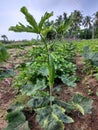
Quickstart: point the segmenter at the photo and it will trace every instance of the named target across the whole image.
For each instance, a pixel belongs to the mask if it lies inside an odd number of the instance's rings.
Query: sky
[[[54,14],[50,19],[50,20],[54,20],[58,17],[57,16],[61,15],[65,12],[69,15],[71,15],[69,14],[75,10],[80,10],[83,15],[84,16],[88,15],[92,16],[97,10],[98,12],[98,0],[3,0],[1,1],[0,2],[0,36],[0,40],[2,39],[1,36],[1,35],[5,35],[7,36],[9,40],[26,40],[24,39],[31,40],[32,38],[36,38],[36,35],[29,33],[18,33],[11,31],[8,30],[10,26],[14,26],[19,22],[20,22],[26,25],[27,23],[24,16],[20,11],[20,8],[24,6],[26,6],[27,7],[29,12],[33,15],[35,19],[39,22],[41,17],[43,16],[46,11],[49,12],[53,11],[54,13]]]

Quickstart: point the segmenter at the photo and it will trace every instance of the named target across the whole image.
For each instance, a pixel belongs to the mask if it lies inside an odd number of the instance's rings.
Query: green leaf
[[[8,126],[3,130],[23,130],[21,129],[26,130],[30,130],[28,126],[28,122],[27,122],[25,117],[23,113],[19,111],[15,111],[17,112],[12,112],[8,114],[6,118],[8,121]]]
[[[98,52],[96,52],[93,54],[92,61],[95,66],[98,66]]]
[[[45,121],[45,119],[46,121],[49,116],[50,114],[51,116],[51,111],[53,110],[49,107],[43,107],[41,108],[35,109],[35,110],[37,114],[36,119],[38,123],[39,123],[42,128],[46,127],[44,125]]]
[[[12,104],[7,110],[7,112],[11,112],[20,111],[24,109],[25,105],[21,105],[23,104],[17,102],[16,104]]]
[[[34,96],[33,98],[28,101],[27,106],[29,107],[36,108],[40,108],[48,105],[50,101],[49,98],[50,100],[49,96],[41,97],[43,96]]]
[[[91,60],[93,56],[93,54],[89,47],[90,46],[84,46],[83,51],[84,51],[83,54],[84,58],[88,59],[86,60]]]
[[[64,130],[64,126],[63,122],[66,123],[70,123],[74,122],[72,118],[66,115],[65,114],[65,109],[55,104],[53,105],[52,106],[52,107],[49,106],[41,108],[34,110],[37,112],[37,116],[36,118],[40,125],[44,130],[58,130],[56,129],[60,130]]]
[[[55,130],[59,129],[60,130],[64,130],[64,126],[63,122],[59,119],[58,119],[57,115],[56,115],[52,112],[52,108],[50,107],[43,107],[45,108],[41,108],[36,110],[37,114],[36,118],[40,125],[44,130]]]
[[[82,113],[84,116],[84,109],[82,108],[83,107],[78,104],[73,102],[72,103],[73,105],[75,109],[76,109]]]
[[[90,60],[91,61],[93,65],[98,66],[98,52],[92,52],[89,47],[90,46],[86,46],[84,47],[84,51],[83,55],[86,60]]]
[[[38,27],[39,25],[40,32],[42,29],[44,28],[42,28],[46,20],[48,20],[52,15],[53,17],[53,12],[49,13],[47,11],[44,15],[44,17],[43,15],[40,21]]]
[[[35,85],[31,84],[24,85],[21,89],[22,90],[20,90],[23,95],[25,95],[25,94],[29,96],[36,94],[38,91],[44,90],[47,86],[45,85],[45,81],[43,79],[42,81],[38,80],[37,81]]]
[[[40,69],[39,72],[40,73],[44,76],[46,76],[47,78],[48,74],[48,70],[47,67],[43,65]]]
[[[64,130],[64,125],[62,121],[58,119],[59,118],[55,115],[53,114],[44,122],[45,126],[45,130]]]
[[[84,113],[91,113],[92,106],[93,100],[87,97],[85,97],[80,94],[76,94],[73,98],[72,100],[75,104],[79,104],[84,110]]]
[[[72,118],[66,115],[65,114],[65,109],[57,105],[53,105],[53,112],[56,116],[57,114],[57,117],[65,123],[73,123],[74,121]]]
[[[39,35],[39,29],[37,23],[34,18],[28,11],[26,7],[22,7],[21,10],[21,11],[25,16],[25,17],[28,22],[37,32]]]
[[[76,85],[75,80],[77,79],[73,77],[75,76],[69,76],[69,77],[65,75],[63,75],[59,78],[61,78],[62,82],[70,87],[75,87]]]

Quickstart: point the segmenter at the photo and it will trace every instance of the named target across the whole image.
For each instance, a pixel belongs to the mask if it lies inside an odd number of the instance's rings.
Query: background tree
[[[93,15],[95,15],[94,20],[95,18],[94,24],[94,28],[93,26],[94,30],[94,38],[98,38],[98,11]]]
[[[3,38],[3,42],[6,43],[8,41],[8,37],[5,35],[1,35],[1,38]]]
[[[80,11],[76,10],[73,10],[75,11],[70,14],[72,15],[70,15],[72,19],[71,18],[72,22],[70,31],[70,35],[74,37],[75,38],[76,38],[78,34],[82,24],[83,16]]]
[[[92,24],[91,23],[91,16],[86,16],[85,18],[84,16],[83,22],[83,26],[86,28],[91,29]]]

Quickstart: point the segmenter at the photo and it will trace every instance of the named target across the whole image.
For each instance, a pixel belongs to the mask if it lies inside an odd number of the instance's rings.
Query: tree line
[[[70,38],[77,39],[75,38],[84,39],[91,39],[98,38],[98,11],[91,16],[83,16],[83,15],[80,10],[75,10],[68,16],[64,11],[63,15],[61,15],[57,16],[57,19],[49,21],[49,19],[46,23],[45,22],[46,26],[50,26],[51,25],[55,27],[53,28],[57,31],[52,31],[48,32],[47,37],[47,39],[51,39],[49,40],[56,38]],[[67,30],[66,32],[66,25],[68,28],[68,25],[70,25],[68,29]]]
[[[61,39],[67,38],[74,39],[91,39],[98,38],[98,11],[91,16],[87,15],[88,16],[83,16],[83,15],[80,10],[75,10],[68,16],[66,12],[65,11],[62,15],[56,16],[58,17],[54,20],[50,20],[52,21],[47,20],[44,24],[44,26],[49,27],[51,26],[53,29],[54,30],[50,30],[47,34],[46,38],[48,39],[46,40]],[[8,37],[6,35],[2,35],[1,38],[3,39],[4,43],[8,42]]]

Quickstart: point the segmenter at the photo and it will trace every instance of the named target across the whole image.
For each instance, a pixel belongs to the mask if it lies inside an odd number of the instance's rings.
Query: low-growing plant
[[[56,65],[58,65],[61,63],[57,64],[56,61],[57,60],[55,57],[55,53],[52,52],[48,45],[46,41],[46,36],[47,32],[53,29],[52,27],[46,28],[44,25],[45,21],[53,15],[53,13],[47,13],[47,11],[43,17],[42,18],[38,25],[37,23],[33,17],[28,11],[26,7],[21,7],[21,11],[25,16],[26,20],[28,21],[29,25],[25,26],[21,23],[20,23],[14,27],[10,27],[10,30],[12,30],[16,32],[30,32],[34,33],[39,34],[44,44],[45,52],[45,63],[42,63],[44,67],[42,68],[41,69],[40,63],[34,62],[34,65],[33,63],[29,63],[29,67],[34,68],[32,69],[31,69],[27,67],[27,70],[29,73],[34,73],[35,76],[36,74],[36,80],[34,81],[34,78],[32,74],[29,76],[31,77],[26,76],[27,79],[24,79],[25,84],[22,85],[20,89],[20,94],[25,95],[27,95],[30,99],[25,106],[19,102],[15,104],[14,104],[8,109],[8,113],[7,118],[9,124],[5,130],[13,129],[29,129],[28,127],[28,123],[25,118],[23,113],[23,109],[28,108],[33,111],[33,109],[36,113],[36,119],[39,123],[42,129],[47,130],[55,130],[59,129],[60,130],[64,130],[64,123],[73,123],[74,121],[71,117],[66,114],[74,110],[77,110],[83,114],[91,112],[91,108],[92,100],[85,97],[80,94],[76,94],[69,102],[65,102],[56,98],[53,94],[53,89],[55,81],[56,69]],[[70,82],[65,77],[65,73],[63,73],[63,76],[61,73],[61,80],[65,82]],[[39,80],[40,75],[44,77],[44,79],[43,80]],[[63,68],[62,63],[66,65],[66,62],[62,61],[61,65]],[[30,78],[34,82],[37,84],[30,82]],[[41,59],[42,61],[42,57],[36,57]],[[35,72],[39,70],[39,74]],[[45,81],[45,80],[47,80],[47,85]],[[24,78],[25,76],[26,73],[24,73]],[[38,69],[40,65],[40,69],[38,70]],[[59,61],[61,57],[60,56]],[[25,65],[28,66],[28,64]]]
[[[9,56],[9,55],[6,49],[2,44],[1,42],[0,44],[0,63],[7,59]]]
[[[90,46],[85,46],[83,50],[85,50],[83,52],[83,56],[85,60],[85,70],[87,70],[87,69],[91,71],[89,72],[92,74],[94,73],[92,71],[95,69],[93,68],[98,66],[98,52],[92,52],[92,50],[88,47]],[[87,72],[88,72],[89,71],[87,71]]]
[[[0,44],[0,80],[4,79],[5,78],[12,77],[14,74],[12,69],[7,69],[6,67],[2,66],[1,65],[2,62],[6,61],[9,57],[9,55],[6,49],[2,44],[1,42]]]

